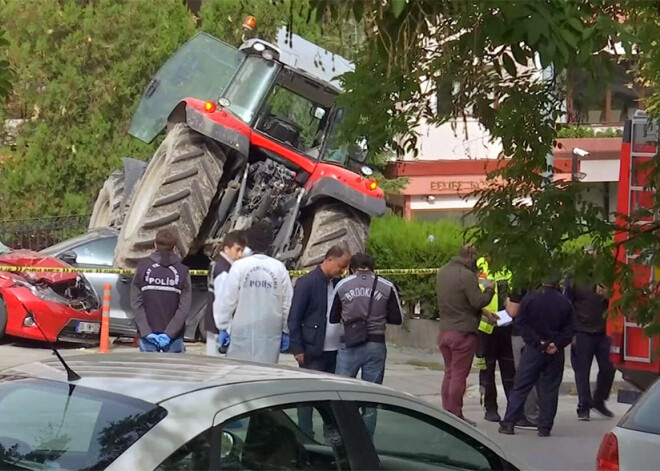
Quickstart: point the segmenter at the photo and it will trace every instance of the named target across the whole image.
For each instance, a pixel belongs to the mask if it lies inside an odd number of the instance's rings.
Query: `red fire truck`
[[[648,169],[643,166],[657,154],[658,132],[658,122],[650,119],[641,111],[637,111],[633,119],[626,122],[622,142],[617,209],[617,224],[622,225],[626,222],[621,215],[633,216],[639,210],[653,207],[654,190],[644,189]],[[625,316],[613,314],[608,321],[608,333],[612,339],[611,358],[616,368],[621,371],[624,379],[644,391],[660,374],[660,355],[656,355],[660,346],[660,338],[656,336],[650,338],[645,335],[643,327]],[[634,267],[635,279],[641,286],[651,281],[660,280],[660,266],[635,262]],[[615,252],[620,263],[632,264],[638,255],[621,250]],[[615,243],[622,243],[628,235],[624,232],[615,233]],[[638,224],[646,224],[655,220],[653,214],[643,218]],[[615,285],[613,302],[620,296],[620,288]]]

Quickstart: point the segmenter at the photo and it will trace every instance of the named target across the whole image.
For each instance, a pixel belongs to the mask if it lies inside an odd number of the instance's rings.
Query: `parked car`
[[[299,369],[189,355],[133,353],[68,357],[68,364],[82,379],[68,381],[64,367],[55,358],[6,370],[0,374],[0,466],[20,470],[36,469],[179,470],[226,469],[314,470],[377,469],[425,469],[519,470],[497,445],[479,431],[451,415],[411,395],[371,383]]]
[[[631,408],[622,418],[614,429],[603,437],[597,456],[597,470],[603,471],[649,470],[660,468],[660,381],[656,380],[639,398]]]
[[[41,341],[65,341],[85,343],[97,343],[99,338],[101,314],[99,299],[95,291],[85,278],[74,273],[36,272],[15,273],[11,272],[0,272],[0,336],[9,335]],[[55,258],[27,250],[17,250],[0,254],[0,266],[27,266],[65,268],[72,268],[62,261]]]
[[[85,234],[62,242],[42,250],[42,254],[58,257],[72,266],[82,268],[112,268],[117,240],[119,232],[113,228],[98,228],[89,231]],[[86,273],[85,275],[100,297],[105,284],[110,284],[112,288],[110,318],[110,335],[132,337],[137,333],[130,304],[130,287],[133,276],[102,273]],[[188,340],[205,339],[204,314],[207,302],[207,282],[205,277],[192,277],[192,298],[190,315],[186,323],[184,338]]]

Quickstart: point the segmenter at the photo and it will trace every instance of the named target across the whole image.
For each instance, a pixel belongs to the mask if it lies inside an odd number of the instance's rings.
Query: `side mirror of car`
[[[74,251],[70,250],[62,253],[58,256],[59,259],[70,265],[75,265],[77,261],[77,255]]]

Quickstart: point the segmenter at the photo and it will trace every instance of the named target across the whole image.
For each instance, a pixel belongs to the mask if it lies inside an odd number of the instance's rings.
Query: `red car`
[[[9,335],[41,341],[63,341],[85,343],[97,343],[99,338],[101,315],[99,297],[84,276],[75,273],[31,272],[18,273],[10,272],[0,272],[0,336]],[[70,266],[58,259],[28,250],[18,250],[0,255],[0,266],[25,266],[70,268]]]

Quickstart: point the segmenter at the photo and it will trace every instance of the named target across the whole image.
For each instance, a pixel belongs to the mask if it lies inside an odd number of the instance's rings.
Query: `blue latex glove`
[[[143,338],[147,341],[155,345],[156,346],[160,346],[159,343],[159,341],[158,334],[154,333],[150,333],[145,337]]]
[[[290,346],[290,337],[288,333],[282,332],[281,341],[281,346],[280,350],[282,354],[288,351]]]
[[[171,342],[172,339],[167,334],[163,333],[162,333],[158,335],[158,344],[160,348],[164,348],[168,346]]]
[[[229,333],[225,330],[219,332],[218,337],[218,345],[224,347],[228,347],[230,343],[230,337]]]

